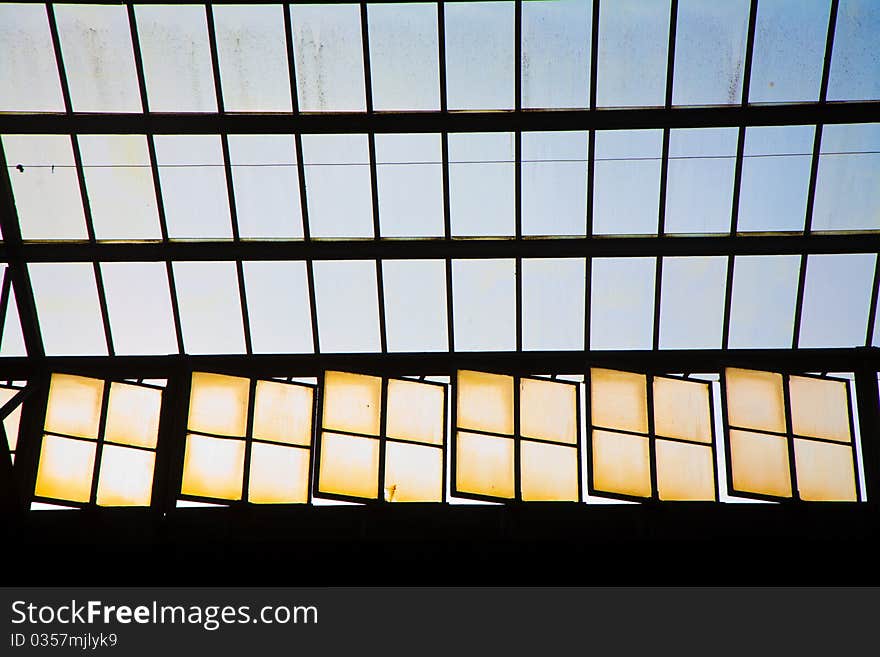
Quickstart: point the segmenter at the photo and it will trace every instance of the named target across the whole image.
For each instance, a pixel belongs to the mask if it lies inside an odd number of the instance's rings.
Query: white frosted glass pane
[[[707,447],[657,439],[656,444],[657,474],[657,483],[659,498],[664,501],[715,501],[715,496],[713,455],[711,448]]]
[[[865,345],[867,325],[876,258],[876,254],[808,255],[799,345],[803,348],[816,347],[848,347]]]
[[[577,387],[568,383],[559,383],[552,381],[524,378],[520,382],[520,435],[524,437],[574,444],[577,442],[578,417],[577,412]]]
[[[880,32],[880,5],[874,0],[841,0],[838,12],[828,91],[828,100],[880,100],[880,55],[877,48],[877,36]]]
[[[798,491],[801,499],[807,501],[857,501],[855,482],[853,454],[852,449],[847,446],[830,444],[814,441],[795,439],[794,444]]]
[[[577,450],[574,448],[528,441],[521,441],[521,492],[523,501],[564,501],[577,502],[579,497],[579,488],[577,462]]]
[[[89,441],[83,441],[47,435],[43,440],[34,492],[36,496],[81,502],[88,502],[90,497],[96,448],[96,443]]]
[[[178,348],[166,266],[161,262],[100,263],[115,354],[163,354],[178,353]]]
[[[314,352],[306,263],[290,261],[281,262],[267,261],[243,262],[244,280],[253,353],[310,353]]]
[[[651,497],[651,485],[649,449],[648,439],[645,437],[606,431],[593,430],[592,435],[592,486],[598,491],[638,497]]]
[[[96,440],[98,436],[104,386],[104,382],[98,379],[55,373],[51,378],[44,426],[46,431]]]
[[[338,5],[290,5],[299,108],[303,112],[326,111],[365,111],[363,51],[361,37],[360,11],[357,4],[342,4]]]
[[[591,372],[590,391],[592,424],[604,428],[643,433],[648,433],[647,384],[645,375],[621,371],[593,368]]]
[[[736,256],[734,263],[734,277],[731,308],[729,348],[791,348],[799,272],[800,256],[786,256]]]
[[[214,5],[213,9],[214,25],[224,107],[227,112],[288,112],[292,109],[288,68],[287,47],[284,26],[283,7],[279,5],[252,5],[232,6]]]
[[[655,377],[653,381],[653,393],[654,431],[656,435],[706,443],[712,443],[712,416],[710,406],[710,387],[702,382],[689,381],[663,377]]]
[[[245,437],[248,410],[250,382],[245,378],[198,372],[192,375],[187,426],[189,430],[235,437]]]
[[[381,349],[378,304],[378,297],[375,262],[371,261],[317,261],[313,263],[319,340],[321,352],[377,352]]]
[[[454,2],[445,4],[445,42],[448,104],[448,109],[513,109],[514,102],[514,2]]]
[[[174,262],[173,268],[185,353],[196,354],[206,354],[215,353],[224,354],[245,353],[245,347],[238,282],[235,265],[231,262]]]
[[[590,347],[594,349],[650,349],[652,345],[653,329],[655,278],[656,263],[654,258],[597,258],[592,261],[591,300],[591,322]]]
[[[733,487],[736,491],[782,497],[791,497],[791,482],[787,438],[778,436],[733,430],[730,433],[731,466],[733,477]]]
[[[725,377],[727,393],[728,416],[730,425],[737,427],[782,433],[786,432],[785,408],[782,376],[777,373],[731,368],[726,368]]]
[[[717,349],[721,347],[726,284],[727,258],[722,256],[712,257],[672,257],[663,259],[660,324],[660,349]]]
[[[23,240],[87,239],[87,235],[82,203],[70,137],[63,135],[2,135],[2,142]]]
[[[308,502],[309,476],[309,450],[256,443],[251,444],[251,455],[249,475],[248,501],[252,503],[265,504],[279,504],[304,503]]]
[[[503,498],[513,498],[515,494],[514,487],[514,441],[510,438],[483,435],[461,431],[457,433],[456,474],[456,488],[458,492]]]
[[[515,208],[514,181],[515,177],[514,138],[513,133],[467,133],[469,134],[449,134],[449,183],[451,232],[453,236],[511,236],[515,234]]]
[[[513,404],[514,384],[513,377],[465,370],[460,370],[457,375],[457,388],[456,427],[512,435],[514,424],[514,411]]]
[[[136,5],[135,10],[140,49],[142,57],[150,112],[217,112],[217,107],[205,7],[197,5]]]
[[[374,109],[379,111],[390,110],[440,110],[440,99],[438,54],[438,22],[436,4],[368,4],[368,13],[371,77]]]
[[[584,330],[585,282],[585,261],[581,259],[523,259],[522,264],[522,336],[523,350],[583,350]]]
[[[385,433],[387,437],[439,445],[443,445],[444,427],[446,420],[445,411],[446,389],[439,385],[393,379],[388,382],[386,421]]]
[[[371,499],[376,499],[378,495],[378,483],[379,443],[378,439],[324,432],[322,438],[319,472],[319,492]]]
[[[140,112],[142,108],[133,53],[127,10],[124,6],[70,5],[59,4],[53,7],[60,40],[62,56],[71,98],[72,110],[78,112]]]
[[[235,500],[241,499],[243,482],[245,451],[245,441],[241,440],[216,438],[191,434],[187,436],[181,490],[181,494],[220,499]]]
[[[587,132],[527,132],[522,134],[522,231],[524,235],[586,235],[587,151]]]
[[[387,260],[382,263],[387,338],[389,351],[407,352],[448,351],[447,328],[447,309],[445,263],[441,260]]]
[[[326,429],[378,436],[381,428],[381,381],[379,377],[331,371],[325,373],[323,395],[322,427]]]
[[[311,445],[314,398],[314,389],[310,387],[270,381],[258,381],[256,387],[252,435],[256,439],[307,446]]]
[[[386,502],[442,502],[443,482],[443,453],[441,449],[430,447],[389,441],[386,443],[384,493]]]
[[[112,381],[110,388],[104,437],[105,441],[150,448],[155,448],[158,435],[162,398],[162,391],[150,387],[131,385]]]
[[[93,266],[87,263],[33,263],[28,265],[44,347],[47,355],[107,355],[107,348]]]
[[[154,469],[156,454],[153,452],[110,445],[105,445],[102,449],[101,463],[99,471],[96,503],[101,506],[149,506],[151,501]]]
[[[453,280],[453,303],[455,350],[460,351],[502,351],[515,349],[515,289],[516,283],[515,261],[511,260],[454,260],[452,264]]]
[[[847,392],[847,383],[843,381],[792,376],[789,383],[792,415],[792,432],[801,436],[822,438],[846,443],[851,442],[849,407]]]
[[[45,5],[10,4],[0,5],[0,41],[3,45],[3,56],[0,60],[0,112],[64,112],[64,105]]]

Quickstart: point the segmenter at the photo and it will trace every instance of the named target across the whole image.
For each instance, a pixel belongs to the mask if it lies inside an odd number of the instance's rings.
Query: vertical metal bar
[[[878,389],[877,370],[865,367],[855,369],[856,410],[859,418],[862,457],[865,482],[864,496],[868,503],[875,507],[880,507],[880,393]]]
[[[877,318],[878,293],[880,295],[880,257],[876,257],[869,310],[869,315],[867,323],[865,345],[867,347],[871,347],[873,342],[874,329]]]
[[[49,390],[50,376],[39,371],[29,378],[28,386],[33,392],[23,403],[18,442],[16,450],[16,463],[12,473],[18,493],[18,500],[21,510],[27,511],[33,498],[42,442],[42,434],[45,418]]]
[[[521,415],[522,410],[521,406],[522,402],[521,397],[521,383],[522,377],[519,375],[511,376],[513,387],[513,391],[514,429],[512,439],[514,442],[514,500],[518,502],[522,502],[522,456]]]
[[[451,229],[450,198],[449,145],[449,132],[443,131],[441,137],[442,182],[444,229],[444,239],[448,242],[452,240]],[[442,1],[437,4],[438,12],[438,57],[440,96],[440,110],[445,116],[448,112],[446,62],[445,49],[445,5]],[[454,309],[452,258],[446,257],[444,262],[445,266],[447,333],[449,352],[455,352]]]
[[[659,501],[659,491],[656,453],[657,455],[656,443],[657,439],[655,429],[654,406],[653,383],[654,376],[652,372],[647,372],[645,376],[646,384],[646,397],[648,426],[649,456],[651,492],[651,499],[654,501]]]
[[[514,21],[514,42],[515,74],[514,87],[515,111],[520,112],[522,107],[522,0],[516,0],[514,7],[515,12]],[[522,240],[522,131],[517,129],[514,134],[514,186],[515,208],[515,239]],[[522,353],[523,333],[523,310],[522,306],[523,288],[523,260],[521,256],[517,256],[515,260],[515,346],[518,353]],[[517,439],[517,451],[520,444]]]
[[[89,502],[89,506],[97,506],[97,494],[101,464],[102,460],[105,443],[104,439],[107,417],[109,409],[109,398],[111,381],[104,379],[103,384],[101,405],[99,418],[98,433],[96,440],[96,444],[95,459],[93,465],[91,487]]]
[[[385,498],[385,482],[387,442],[387,417],[388,395],[389,381],[388,377],[382,377],[381,382],[380,423],[380,432],[378,437],[379,443],[379,457],[377,477],[377,494],[376,499],[379,504],[392,501]]]
[[[783,390],[786,430],[786,438],[788,450],[790,482],[791,482],[791,498],[796,501],[801,500],[798,486],[795,453],[791,404],[790,383],[790,374],[782,374]]]
[[[249,502],[250,473],[251,467],[252,451],[254,443],[253,430],[256,399],[256,394],[257,380],[254,378],[249,378],[249,384],[248,405],[246,418],[245,443],[245,452],[242,476],[243,476],[241,502],[245,504]]]
[[[173,509],[175,505],[177,490],[173,490],[169,482],[175,479],[173,473],[179,465],[177,461],[181,436],[185,434],[187,407],[185,403],[187,396],[183,391],[189,387],[180,373],[176,371],[168,376],[166,386],[162,394],[156,450],[151,507],[155,514],[161,515]]]
[[[598,53],[600,0],[593,0],[592,4],[591,27],[591,45],[589,103],[590,110],[595,110],[597,101]],[[593,237],[594,215],[595,144],[596,138],[596,132],[593,128],[588,133],[586,209],[586,237]],[[584,350],[589,351],[591,347],[592,285],[592,265],[594,260],[590,257],[585,257],[585,286],[584,293],[585,297],[584,330]]]
[[[8,303],[9,301],[11,285],[11,277],[6,267],[3,267],[1,279],[2,279],[2,285],[0,285],[0,352],[3,346]]]

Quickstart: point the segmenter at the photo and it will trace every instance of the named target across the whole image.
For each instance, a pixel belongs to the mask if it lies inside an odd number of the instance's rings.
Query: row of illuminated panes
[[[294,135],[57,135],[3,135],[2,142],[24,240],[87,240],[87,215],[97,240],[232,239],[233,219],[241,239],[303,239],[304,229]],[[734,208],[737,232],[801,232],[805,230],[815,126],[746,127],[741,187],[736,208],[733,204],[738,128],[671,129],[663,229],[668,234],[730,233]],[[449,208],[444,208],[442,135],[438,134],[375,134],[376,183],[379,237],[445,237],[445,214],[448,209],[450,237],[500,237],[516,235],[515,152],[514,133],[449,134]],[[592,234],[659,234],[663,130],[656,130],[597,131],[593,182]],[[364,134],[302,136],[302,145],[309,237],[330,239],[375,238],[369,138]],[[527,236],[574,236],[587,234],[588,132],[524,132],[521,149],[521,232]],[[880,229],[880,123],[824,126],[810,227],[815,232]],[[223,140],[227,140],[233,189],[227,189]],[[150,164],[150,141],[154,144],[159,181],[155,181]],[[161,226],[156,182],[160,190],[165,231]],[[75,149],[80,153],[82,168],[76,167]]]
[[[521,347],[528,351],[557,351],[653,349],[655,302],[659,302],[659,349],[790,348],[796,323],[801,255],[757,256],[662,257],[657,299],[658,260],[654,257],[522,259],[518,278],[515,259],[402,260],[191,262],[30,263],[28,267],[44,349],[48,355],[107,355],[109,341],[115,355],[161,354],[246,354],[248,337],[252,353],[256,353],[377,353],[385,346],[389,352],[510,351],[517,349],[517,293],[521,293]],[[876,260],[876,254],[807,255],[798,340],[799,347],[846,347],[866,344]],[[723,344],[728,267],[733,267],[728,342]],[[106,307],[110,336],[105,335],[102,307]],[[178,345],[176,317],[183,343]],[[873,344],[880,334],[874,325]],[[316,313],[313,335],[312,302]],[[584,321],[589,300],[589,323]]]
[[[292,43],[287,43],[284,8],[280,6],[135,5],[130,17],[124,6],[55,5],[43,6],[8,5],[0,9],[0,39],[5,55],[0,67],[0,111],[64,111],[64,104],[49,19],[55,23],[73,111],[88,112],[214,112],[219,109],[212,50],[216,49],[222,107],[229,112],[291,112],[292,106],[290,76],[293,71],[301,111],[365,111],[368,107],[364,59],[368,54],[372,105],[376,110],[440,110],[440,46],[445,53],[446,95],[448,109],[513,109],[516,105],[515,2],[446,2],[443,7],[443,44],[437,3],[367,4],[365,33],[359,4],[292,5],[289,9]],[[676,5],[672,102],[676,105],[738,104],[747,81],[750,102],[799,102],[819,100],[831,0],[761,0],[757,5],[750,80],[744,81],[750,1],[715,3],[681,0]],[[589,107],[593,3],[586,0],[522,3],[520,57],[521,106],[528,108],[578,108]],[[598,18],[596,101],[599,106],[663,106],[666,96],[671,0],[600,2]],[[837,15],[828,85],[829,100],[880,99],[880,79],[873,41],[880,26],[880,8],[871,0],[841,0]],[[142,60],[147,98],[140,98],[135,50]]]

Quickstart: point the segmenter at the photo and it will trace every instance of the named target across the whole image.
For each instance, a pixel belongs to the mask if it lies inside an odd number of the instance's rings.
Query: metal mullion
[[[513,378],[513,433],[512,437],[514,445],[514,495],[513,500],[517,502],[522,502],[522,456],[521,443],[522,439],[521,432],[521,377],[515,375]]]
[[[847,442],[820,437],[803,435],[792,432],[792,439],[818,442],[833,445],[852,447],[853,445],[853,441]],[[850,436],[854,436],[852,430]]]
[[[98,433],[94,442],[96,443],[95,458],[93,466],[89,505],[93,507],[97,507],[97,493],[99,482],[100,469],[102,460],[105,441],[104,440],[107,418],[109,407],[110,382],[105,380],[103,383],[101,409],[99,421]]]
[[[8,272],[8,267],[3,269],[2,278],[2,285],[0,285],[0,350],[2,348],[4,337],[7,312],[7,307],[10,295],[11,283],[11,278]]]
[[[783,389],[786,430],[787,434],[786,438],[788,450],[790,483],[791,489],[791,499],[795,501],[801,501],[798,483],[795,454],[792,416],[790,386],[790,375],[783,373]]]
[[[781,432],[761,428],[761,429],[740,426],[731,424],[730,429],[744,432],[755,433],[784,438],[789,435],[789,431]]]
[[[826,103],[830,74],[831,63],[833,52],[834,39],[836,31],[836,26],[839,7],[839,0],[831,0],[829,15],[828,29],[827,33],[822,75],[820,86],[819,103],[823,105]]]
[[[516,112],[520,112],[522,108],[522,0],[515,0],[514,7],[514,102]],[[522,223],[522,131],[517,129],[514,133],[514,200],[515,240],[522,240],[523,236]],[[523,258],[519,255],[515,260],[515,344],[517,352],[522,352],[523,346]],[[518,440],[515,449],[518,469],[520,467],[519,460],[519,445]],[[518,473],[516,479],[518,483],[520,478]]]
[[[735,494],[733,479],[733,471],[731,446],[729,416],[727,394],[726,371],[722,368],[719,379],[722,421],[722,432],[723,434],[721,438],[724,442],[725,452],[725,462],[727,494]]]
[[[522,435],[518,438],[522,441],[539,444],[543,444],[574,449],[578,447],[577,443],[562,442],[557,440],[552,440]]]
[[[656,442],[657,438],[655,430],[654,405],[653,384],[653,375],[649,373],[645,375],[646,385],[646,400],[647,410],[648,432],[647,436],[649,448],[649,456],[651,499],[656,502],[659,501],[659,492]]]
[[[155,453],[155,449],[146,446],[123,443],[115,441],[106,440],[106,437],[103,442],[104,445],[108,445],[120,447],[144,452]]]
[[[438,71],[440,106],[441,114],[445,116],[448,112],[446,59],[445,52],[445,3],[441,0],[437,5],[438,27]],[[444,230],[444,239],[448,242],[452,241],[451,227],[449,161],[449,133],[444,128],[441,132],[442,186]],[[446,292],[447,341],[449,352],[455,351],[454,310],[452,262],[452,258],[444,257]]]
[[[701,447],[709,448],[713,447],[711,443],[688,439],[668,436],[660,434],[655,434],[655,440],[666,441]]]
[[[246,427],[244,439],[245,444],[244,463],[243,462],[241,500],[244,503],[248,503],[249,498],[251,453],[254,441],[253,436],[253,429],[256,399],[256,390],[257,380],[254,378],[249,378],[249,384],[248,405],[246,419]]]
[[[874,278],[873,276],[872,291],[870,301],[868,321],[867,320],[865,347],[872,347],[874,329],[877,319],[877,315],[878,295],[880,295],[880,257],[875,258]]]
[[[377,478],[377,484],[378,486],[376,499],[379,504],[386,502],[385,495],[386,450],[387,432],[388,377],[383,377],[381,381],[380,414],[380,430],[378,438],[379,442],[379,454]]]
[[[181,492],[188,431],[188,417],[192,375],[192,370],[188,367],[179,369],[168,381],[168,386],[163,396],[162,416],[160,417],[161,429],[157,443],[157,458],[156,462],[157,472],[154,480],[159,487],[158,506],[166,513],[172,512],[176,507],[176,499],[185,497]]]
[[[589,100],[589,110],[595,113],[597,105],[598,49],[599,31],[600,0],[593,0],[592,5],[591,30],[591,44]],[[593,236],[594,214],[595,145],[596,133],[595,128],[589,128],[588,135],[586,209],[586,238],[590,240]],[[584,349],[589,350],[591,345],[592,261],[592,257],[585,257],[585,278]],[[588,466],[592,468],[592,460],[590,456]]]
[[[791,348],[796,350],[799,346],[799,339],[802,321],[803,308],[805,292],[805,287],[808,259],[808,253],[802,253],[800,259],[799,272],[796,299],[794,322],[793,327]]]
[[[715,503],[720,501],[720,487],[718,467],[717,440],[715,422],[714,390],[712,382],[707,382],[707,389],[709,406],[710,426],[710,434],[712,461],[714,499]]]
[[[880,430],[880,410],[877,369],[866,366],[856,368],[854,381],[856,408],[852,410],[858,413],[859,420],[862,463],[865,480],[865,488],[864,493],[866,502],[876,508],[880,499]],[[858,482],[858,472],[856,468],[856,479]],[[853,444],[856,439],[853,434]]]

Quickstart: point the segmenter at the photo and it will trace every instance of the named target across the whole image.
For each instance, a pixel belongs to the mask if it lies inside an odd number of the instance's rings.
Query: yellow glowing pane
[[[658,492],[661,500],[699,501],[715,501],[714,466],[711,447],[663,440],[657,440],[655,444],[656,453]]]
[[[244,378],[198,372],[193,374],[191,387],[188,426],[189,430],[222,435],[244,437],[246,430],[250,381]]]
[[[395,502],[438,502],[442,501],[443,471],[442,450],[438,448],[389,441],[386,443],[384,492],[386,501]]]
[[[323,416],[323,427],[327,429],[379,436],[380,428],[381,379],[377,377],[339,372],[326,372],[324,383]]]
[[[730,430],[731,463],[734,490],[781,497],[788,497],[792,495],[787,438],[742,431]]]
[[[520,387],[521,395],[520,399],[521,417],[520,434],[525,437],[575,444],[577,440],[577,397],[575,385],[532,379],[521,379]]]
[[[653,382],[655,434],[662,436],[707,443],[711,443],[710,387],[703,383],[659,377],[655,377]]]
[[[105,435],[107,441],[152,448],[156,446],[162,397],[162,390],[113,382],[110,387]]]
[[[457,427],[503,434],[512,434],[514,421],[513,398],[513,378],[509,376],[462,370],[457,374]]]
[[[522,440],[520,447],[521,451],[521,489],[522,499],[526,501],[578,501],[577,453],[576,448],[545,444]]]
[[[377,439],[324,432],[322,436],[319,475],[319,491],[326,493],[372,499],[378,498],[379,441]]]
[[[251,446],[251,454],[248,495],[248,500],[253,503],[264,504],[277,504],[306,503],[308,499],[309,473],[309,450],[254,442]]]
[[[20,392],[19,390],[7,388],[0,388],[0,408],[1,408]]]
[[[852,448],[847,446],[831,444],[808,440],[794,439],[797,485],[801,499],[809,501],[857,501]]]
[[[514,498],[514,439],[463,432],[458,432],[457,437],[456,485],[457,491],[501,498]]]
[[[71,375],[53,374],[51,380],[45,422],[46,431],[88,438],[97,439],[104,384],[102,380]]]
[[[149,506],[151,499],[155,458],[155,452],[107,445],[102,450],[97,493],[97,504],[103,506]]]
[[[651,497],[651,483],[648,439],[644,437],[597,430],[593,430],[592,437],[593,470],[592,474],[593,488],[600,491],[640,497]]]
[[[217,438],[191,434],[187,436],[181,493],[186,495],[233,500],[241,499],[242,492],[245,452],[245,441]]]
[[[786,431],[782,377],[780,374],[760,371],[728,368],[725,374],[727,392],[728,414],[729,423],[734,426],[753,429],[783,433]]]
[[[311,442],[314,392],[310,387],[267,381],[258,381],[256,386],[253,428],[253,437],[277,442],[309,446]]]
[[[792,376],[790,380],[790,388],[792,419],[792,429],[795,434],[823,438],[843,442],[851,442],[848,406],[847,385],[844,381],[829,380]]]
[[[592,423],[596,426],[644,433],[648,431],[646,375],[603,369],[591,369],[591,405]]]
[[[438,385],[391,379],[388,383],[388,393],[386,417],[386,435],[390,437],[441,445],[443,440],[445,388]]]
[[[38,469],[35,490],[36,496],[80,502],[88,502],[90,498],[96,448],[97,443],[46,435],[43,440]]]
[[[20,404],[4,418],[3,425],[10,451],[13,452],[17,449],[17,443],[19,432],[19,428],[22,410],[22,405]]]

